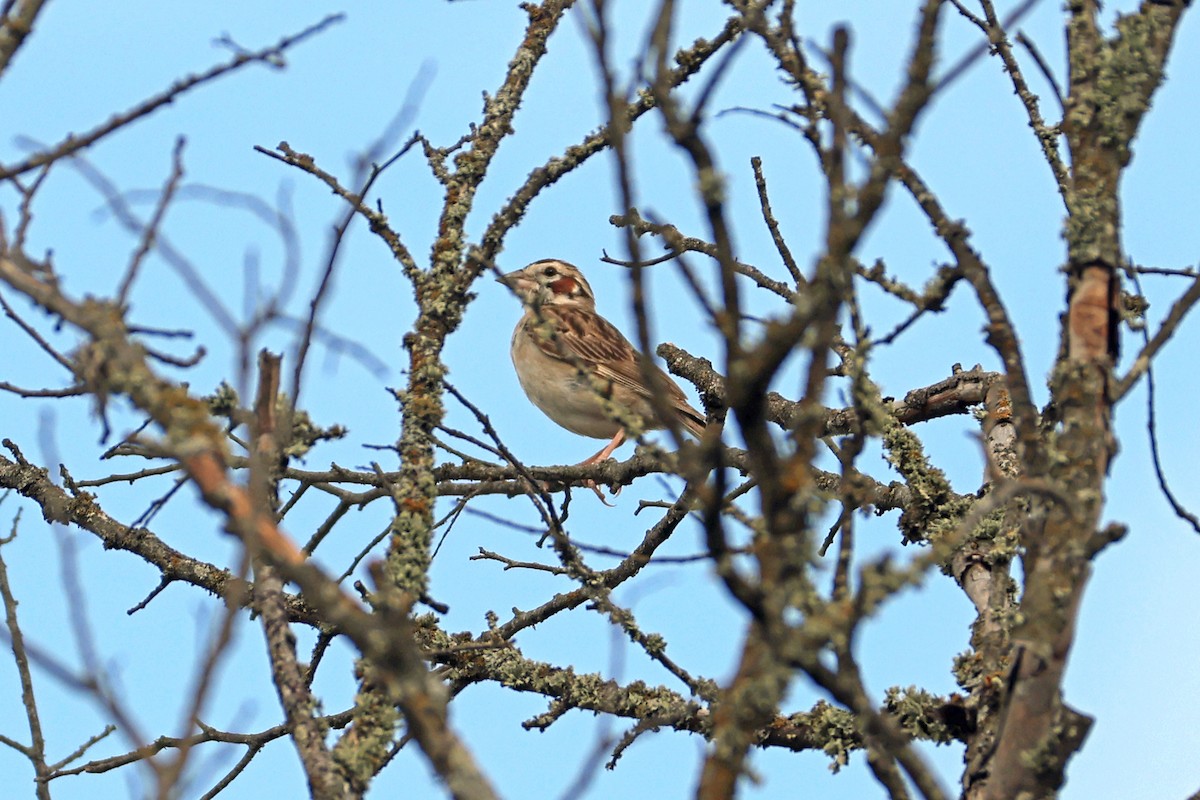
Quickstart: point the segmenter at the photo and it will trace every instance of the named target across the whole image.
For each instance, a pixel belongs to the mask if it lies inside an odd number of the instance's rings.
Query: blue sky
[[[252,67],[198,90],[86,152],[87,159],[123,190],[157,190],[168,175],[175,137],[186,136],[187,182],[256,196],[293,212],[302,252],[299,277],[287,276],[279,237],[244,209],[185,199],[169,212],[165,232],[239,319],[256,296],[291,289],[290,314],[302,316],[342,206],[322,185],[253,151],[285,141],[336,174],[350,175],[350,157],[377,137],[415,89],[421,90],[413,124],[438,145],[455,141],[479,115],[482,92],[496,89],[526,18],[512,2],[353,3],[340,24],[288,54],[286,70]],[[1199,627],[1187,601],[1200,560],[1196,536],[1170,514],[1148,465],[1143,386],[1116,413],[1122,450],[1113,467],[1106,518],[1130,524],[1131,534],[1096,560],[1067,683],[1067,701],[1098,719],[1086,748],[1071,764],[1063,797],[1185,797],[1200,785],[1190,730],[1198,714]],[[0,164],[80,130],[229,55],[219,37],[256,49],[342,8],[320,4],[91,3],[57,0],[0,82]],[[965,219],[1018,325],[1034,389],[1044,401],[1063,297],[1062,203],[998,61],[981,59],[939,97],[918,127],[910,158],[953,217]],[[29,637],[74,664],[55,537],[68,541],[78,555],[101,662],[126,695],[144,737],[178,733],[196,653],[219,618],[219,604],[195,589],[173,586],[138,615],[125,615],[158,581],[151,569],[77,531],[52,531],[27,507],[17,541],[3,548]],[[304,466],[393,464],[367,445],[393,442],[400,422],[387,386],[403,386],[401,337],[414,316],[411,290],[383,245],[359,225],[350,236],[322,324],[371,352],[373,363],[317,347],[301,401],[319,423],[348,425],[351,436],[313,452]],[[1178,267],[1197,263],[1192,241],[1200,152],[1190,145],[1200,102],[1200,32],[1186,19],[1123,186],[1126,249],[1138,264]],[[749,158],[762,156],[776,214],[800,263],[811,264],[822,236],[824,195],[812,154],[795,131],[731,110],[709,123],[728,185],[739,258],[783,276],[756,205]],[[627,726],[572,712],[541,734],[518,723],[547,709],[540,698],[475,686],[453,705],[453,721],[505,797],[558,797],[569,786],[601,735],[620,736]],[[445,355],[452,383],[489,413],[499,432],[527,464],[572,463],[599,446],[561,431],[524,400],[508,360],[509,335],[521,311],[506,290],[485,280]],[[599,258],[622,253],[611,161],[600,157],[540,196],[504,246],[502,269],[556,256],[584,267],[605,315],[632,333],[625,275]],[[493,212],[533,168],[585,136],[604,119],[593,64],[576,17],[561,28],[480,194],[469,232],[478,237]],[[877,695],[893,684],[951,692],[950,658],[967,647],[970,603],[940,576],[894,600],[858,642],[869,686]],[[731,674],[745,621],[704,564],[656,567],[616,596],[693,671],[722,681]],[[452,606],[445,629],[481,631],[487,610],[526,609],[569,587],[568,581],[467,560],[482,547],[519,559],[549,560],[527,536],[468,515],[450,531],[433,567],[432,594]],[[138,242],[103,212],[103,199],[69,165],[56,168],[38,198],[29,251],[52,249],[67,292],[111,294]],[[851,66],[860,85],[884,103],[892,98],[912,36],[913,3],[799,3],[801,36],[823,47],[841,20],[853,27]],[[892,396],[946,377],[953,363],[998,365],[981,341],[979,307],[960,286],[947,310],[880,355],[873,375]],[[237,351],[162,259],[150,259],[131,299],[138,324],[192,328],[210,352],[199,368],[172,374],[202,393],[238,376]],[[523,633],[517,643],[530,658],[681,688],[620,639],[601,616],[581,609]],[[107,474],[88,404],[0,397],[4,434],[42,462],[49,437],[80,479]],[[696,737],[664,732],[639,739],[613,771],[597,774],[589,796],[684,798],[693,790],[703,743]],[[1164,354],[1158,370],[1165,467],[1183,501],[1200,506],[1193,480],[1196,324],[1191,324]],[[695,236],[706,232],[684,160],[661,141],[661,122],[650,114],[633,131],[638,205]],[[256,730],[279,721],[257,625],[243,620],[205,721],[225,729]],[[822,755],[763,752],[753,762],[763,781],[745,787],[746,798],[881,796],[858,755],[835,777]],[[857,255],[919,286],[948,255],[908,197],[897,191]],[[384,174],[375,194],[418,261],[427,259],[442,198],[416,151]],[[606,509],[585,494],[574,498],[569,530],[578,541],[628,550],[653,519],[633,516],[639,498],[674,496],[648,477]],[[719,343],[667,264],[649,272],[655,337],[715,359]],[[236,565],[237,553],[215,517],[186,495],[170,502],[151,526],[175,546],[222,565]],[[40,673],[37,686],[53,754],[61,757],[103,726],[104,711]],[[749,42],[714,98],[714,110],[793,103],[757,43]],[[923,424],[918,431],[962,492],[976,489],[983,464],[968,419]],[[282,741],[267,749],[223,797],[301,796],[304,786],[293,748]],[[337,570],[388,522],[379,504],[349,515],[320,556]],[[441,796],[416,750],[407,750],[379,778],[373,796]],[[55,798],[141,797],[146,775],[121,771],[58,781]],[[4,378],[20,385],[67,385],[9,324]],[[1063,37],[1059,4],[1043,1],[1021,24],[1063,81]],[[643,3],[615,2],[614,63],[626,71],[645,34]],[[328,711],[342,710],[352,699],[351,652],[339,645],[317,679]],[[0,734],[25,738],[12,664],[0,657]],[[719,30],[722,5],[689,1],[680,22],[680,42]],[[898,546],[893,517],[863,524],[862,555],[912,555]],[[145,488],[112,486],[100,496],[110,514],[132,520],[150,501]],[[208,747],[193,762],[196,797],[240,754]],[[944,67],[978,44],[980,33],[947,11]],[[867,290],[863,298],[877,332],[901,319],[902,309]],[[1180,285],[1146,279],[1153,322],[1160,319]],[[951,790],[961,769],[959,748],[927,748]],[[31,772],[12,752],[0,749],[0,769],[25,797]],[[299,504],[289,526],[309,530],[331,507],[314,496]],[[664,550],[669,556],[701,552],[699,529],[684,526]],[[489,498],[478,508],[534,523],[520,501]],[[821,695],[799,679],[784,710],[805,710]],[[254,344],[289,352],[294,331],[278,325]],[[477,434],[471,415],[452,405],[448,425]],[[130,744],[116,735],[95,749],[93,757],[125,751]],[[877,449],[862,464],[891,481]],[[17,202],[5,186],[0,207],[10,225]],[[777,311],[770,298],[749,293],[757,313]],[[1022,55],[1034,91],[1047,96],[1045,83]],[[118,408],[115,429],[129,431],[139,420]],[[65,331],[50,334],[66,350],[77,340]],[[6,529],[18,502],[0,505]],[[1125,336],[1126,364],[1137,341]],[[261,288],[246,292],[248,270]]]

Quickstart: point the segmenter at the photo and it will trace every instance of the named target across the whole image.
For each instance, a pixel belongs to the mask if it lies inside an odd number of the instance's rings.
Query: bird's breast
[[[519,382],[530,401],[557,424],[575,434],[600,439],[608,439],[616,434],[620,426],[608,417],[592,382],[573,365],[544,353],[528,333],[519,327],[514,334],[511,351]]]

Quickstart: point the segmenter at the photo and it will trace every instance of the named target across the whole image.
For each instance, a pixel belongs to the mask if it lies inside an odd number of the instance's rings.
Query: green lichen
[[[915,738],[932,741],[942,744],[952,742],[954,738],[938,714],[938,709],[945,704],[944,699],[913,685],[906,688],[890,687],[887,691],[884,702],[884,707],[895,719],[904,730]]]
[[[211,413],[215,416],[233,420],[240,407],[240,399],[236,390],[228,382],[222,381],[211,395],[201,398],[208,406]]]
[[[332,752],[332,756],[347,783],[359,793],[365,791],[390,751],[400,716],[395,705],[368,678],[369,666],[360,660],[358,670],[364,674],[362,687],[356,696],[353,721],[347,732],[339,739]]]
[[[285,454],[292,458],[301,458],[305,455],[320,441],[341,439],[349,432],[346,428],[337,424],[327,427],[317,425],[306,411],[298,409],[292,413],[291,430],[291,439],[284,449]],[[286,396],[280,395],[277,405],[282,411],[288,407],[288,402]]]
[[[803,715],[803,722],[811,728],[816,739],[821,742],[821,749],[831,760],[829,768],[835,774],[848,764],[850,753],[862,747],[862,741],[857,722],[853,713],[847,710],[833,706],[823,701],[819,701],[808,713]]]
[[[893,422],[885,430],[882,438],[886,459],[904,478],[911,492],[911,500],[901,516],[900,526],[905,542],[931,541],[948,532],[956,529],[958,522],[971,506],[970,499],[959,497],[953,490],[944,472],[930,463],[917,436],[904,426]]]

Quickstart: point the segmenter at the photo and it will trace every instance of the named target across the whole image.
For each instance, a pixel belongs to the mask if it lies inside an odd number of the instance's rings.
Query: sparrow
[[[625,426],[604,408],[605,399],[640,417],[646,430],[666,428],[650,401],[652,392],[663,398],[678,423],[699,438],[705,426],[705,417],[688,403],[682,390],[662,369],[652,366],[653,389],[645,382],[639,353],[618,329],[596,311],[594,293],[578,267],[558,259],[543,259],[496,279],[516,292],[526,310],[514,329],[510,354],[521,386],[531,402],[557,424],[577,435],[610,440],[602,449],[579,465],[593,464],[607,459],[629,436]]]

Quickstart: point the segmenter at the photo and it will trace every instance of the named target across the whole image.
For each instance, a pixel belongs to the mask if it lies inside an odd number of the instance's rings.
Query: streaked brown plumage
[[[594,293],[577,266],[555,259],[545,259],[503,276],[500,281],[514,290],[525,304],[525,312],[513,333],[511,354],[521,386],[532,402],[556,423],[574,433],[594,438],[611,439],[603,449],[582,463],[594,463],[607,458],[627,437],[624,427],[605,411],[602,396],[640,416],[647,430],[665,427],[650,402],[651,391],[643,378],[637,351],[619,330],[596,312]],[[701,436],[706,418],[688,404],[685,394],[665,372],[653,366],[655,390],[663,393],[678,422],[696,436]]]

